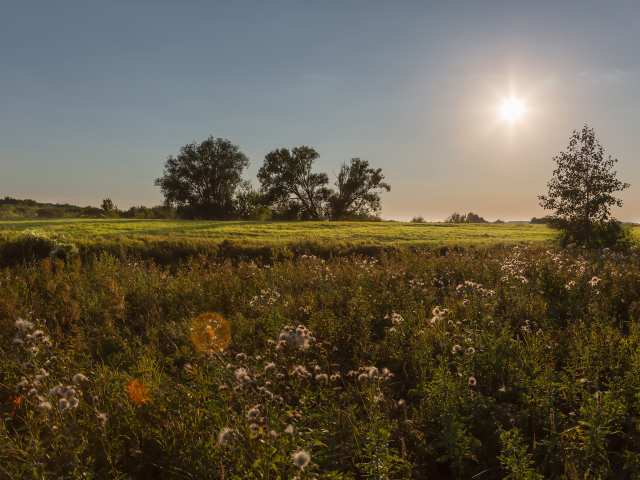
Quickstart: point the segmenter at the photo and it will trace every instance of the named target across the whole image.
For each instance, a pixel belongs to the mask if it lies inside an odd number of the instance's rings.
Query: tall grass
[[[639,273],[637,252],[561,250],[545,245],[430,251],[406,248],[323,258],[307,254],[232,259],[205,254],[165,266],[127,254],[104,252],[70,258],[23,259],[0,271],[0,417],[0,476],[7,478],[473,478],[638,478],[640,458],[640,374]],[[204,312],[218,312],[231,326],[231,342],[220,355],[198,351],[191,339],[194,319]],[[78,406],[59,409],[62,390],[50,392],[58,384],[74,388]],[[301,469],[305,453],[311,461]]]

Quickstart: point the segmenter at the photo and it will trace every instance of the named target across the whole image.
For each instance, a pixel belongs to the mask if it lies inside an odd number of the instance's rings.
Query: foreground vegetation
[[[370,256],[263,256],[262,260],[203,256],[165,266],[119,254],[73,255],[51,259],[35,238],[23,238],[24,260],[3,269],[0,278],[0,416],[0,470],[5,478],[452,478],[639,478],[640,448],[640,333],[638,296],[640,284],[637,253],[557,249],[546,244],[423,250],[400,248]],[[207,353],[198,316],[215,311],[231,325],[231,340],[221,353]]]

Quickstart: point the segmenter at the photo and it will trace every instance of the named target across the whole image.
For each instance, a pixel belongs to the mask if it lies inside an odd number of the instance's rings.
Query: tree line
[[[254,188],[250,181],[243,179],[243,170],[249,166],[249,160],[239,147],[228,140],[211,136],[201,143],[193,142],[182,147],[177,156],[169,156],[164,165],[163,176],[155,180],[155,185],[160,188],[164,198],[164,207],[175,210],[181,218],[226,219],[241,218],[263,220],[267,219],[296,220],[379,220],[381,209],[381,193],[390,191],[390,185],[384,181],[383,169],[371,167],[368,161],[354,157],[348,162],[341,162],[331,189],[329,174],[313,171],[314,163],[320,156],[316,149],[306,146],[276,149],[266,154],[258,173],[259,188]]]

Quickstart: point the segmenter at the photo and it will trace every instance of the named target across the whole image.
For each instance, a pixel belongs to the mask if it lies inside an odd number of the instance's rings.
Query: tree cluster
[[[482,217],[470,211],[468,214],[462,214],[455,212],[451,215],[445,219],[445,223],[490,223]]]
[[[187,218],[204,218],[217,219],[234,218],[304,220],[367,220],[379,218],[381,207],[381,193],[391,189],[380,169],[371,168],[368,161],[357,158],[341,163],[334,184],[335,189],[329,187],[329,174],[313,172],[314,163],[320,156],[316,150],[306,146],[276,149],[267,154],[258,173],[259,189],[254,189],[250,182],[242,179],[242,172],[249,164],[248,158],[240,151],[239,147],[224,139],[210,137],[199,145],[195,142],[182,147],[177,157],[169,156],[165,162],[163,175],[154,182],[160,187],[166,208],[175,208],[180,216]]]

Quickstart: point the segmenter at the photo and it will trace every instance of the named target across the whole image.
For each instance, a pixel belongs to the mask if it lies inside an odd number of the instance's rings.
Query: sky
[[[186,144],[213,136],[231,140],[249,157],[251,163],[244,176],[258,186],[256,175],[267,153],[277,148],[314,147],[321,155],[314,168],[333,175],[341,162],[359,156],[382,170],[392,191],[382,195],[382,218],[406,221],[420,214],[427,220],[440,221],[454,212],[474,212],[489,220],[525,220],[546,214],[537,197],[545,193],[555,165],[552,158],[567,149],[572,131],[588,124],[607,153],[617,160],[618,178],[632,186],[619,194],[625,205],[612,213],[620,220],[640,222],[640,135],[640,1],[405,1],[347,0],[299,1],[121,1],[97,2],[71,0],[16,2],[0,1],[0,196],[96,206],[107,196],[120,208],[160,205],[163,197],[153,181],[162,175],[164,161]],[[512,122],[501,117],[500,106],[511,97],[521,101],[525,112]]]

